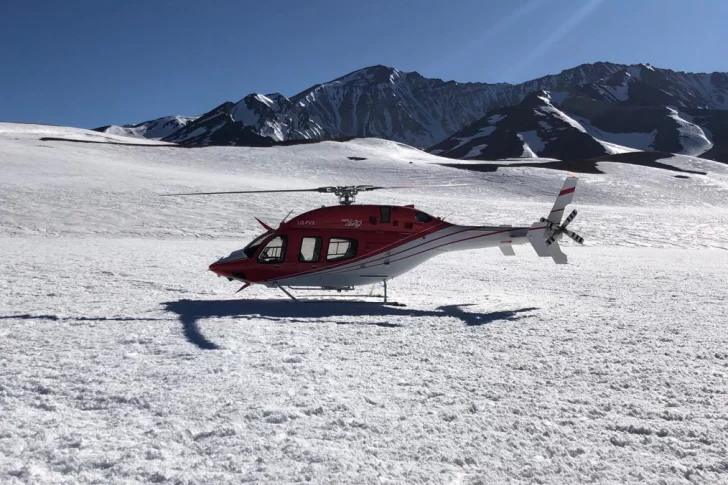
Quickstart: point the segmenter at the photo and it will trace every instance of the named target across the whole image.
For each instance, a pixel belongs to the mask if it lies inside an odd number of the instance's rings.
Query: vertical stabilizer
[[[571,203],[577,183],[577,179],[574,175],[566,179],[560,192],[559,193],[557,198],[547,219],[551,223],[558,224],[561,222],[566,206]]]

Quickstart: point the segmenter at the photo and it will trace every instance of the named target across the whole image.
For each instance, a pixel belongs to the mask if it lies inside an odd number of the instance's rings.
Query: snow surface
[[[132,138],[125,135],[110,133],[105,133],[82,129],[49,125],[25,124],[0,122],[0,137],[7,138],[18,137],[18,138],[38,140],[45,137],[62,138],[73,141],[80,141],[100,143],[118,143],[138,145],[174,145],[169,143],[155,140],[140,138]]]
[[[680,155],[662,162],[710,173],[679,180],[670,171],[603,162],[604,175],[581,175],[573,206],[580,214],[570,227],[588,239],[585,247],[564,243],[571,265],[557,266],[522,246],[511,259],[494,250],[446,254],[391,282],[390,295],[406,307],[384,307],[366,301],[293,304],[275,291],[254,287],[235,295],[237,287],[205,270],[210,261],[241,247],[260,231],[253,215],[273,224],[287,214],[334,202],[321,194],[177,199],[157,195],[175,191],[312,187],[327,184],[480,183],[476,186],[359,194],[359,203],[409,203],[458,223],[530,223],[547,213],[566,173],[538,168],[503,168],[487,174],[437,166],[438,162],[452,162],[397,143],[370,139],[286,147],[192,149],[38,141],[41,136],[91,137],[85,130],[0,123],[0,395],[0,484],[152,483],[586,483],[725,483],[728,475],[728,334],[725,330],[728,251],[728,166]]]

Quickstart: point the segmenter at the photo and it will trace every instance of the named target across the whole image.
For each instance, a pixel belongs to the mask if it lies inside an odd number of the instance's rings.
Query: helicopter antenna
[[[453,187],[479,185],[480,184],[439,184],[435,185],[388,186],[361,185],[343,186],[330,186],[308,189],[288,189],[266,190],[233,191],[211,192],[180,193],[166,194],[159,194],[163,196],[182,196],[215,195],[248,194],[265,193],[283,193],[306,192],[331,193],[337,196],[341,205],[350,205],[355,202],[356,196],[359,192],[365,192],[377,190],[408,189],[442,187]]]
[[[285,223],[285,222],[290,215],[293,211],[293,210],[292,208],[286,216],[285,216],[281,222],[281,224]]]

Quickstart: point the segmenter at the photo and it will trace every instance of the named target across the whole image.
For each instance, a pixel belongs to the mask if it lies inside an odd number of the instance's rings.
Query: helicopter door
[[[320,259],[322,245],[323,241],[321,237],[303,237],[301,241],[301,245],[298,260],[299,262],[308,263],[317,263]]]

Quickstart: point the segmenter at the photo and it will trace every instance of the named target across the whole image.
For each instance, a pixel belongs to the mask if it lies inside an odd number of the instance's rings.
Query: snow
[[[606,85],[601,86],[601,88],[608,92],[614,99],[621,102],[625,101],[629,99],[629,85],[626,81],[621,84],[616,86]]]
[[[515,167],[482,174],[437,165],[449,161],[397,143],[373,139],[268,148],[217,147],[193,149],[38,141],[41,136],[112,137],[68,128],[4,123],[0,125],[0,392],[0,484],[181,483],[554,483],[719,483],[725,480],[728,339],[724,320],[728,271],[728,165],[678,155],[663,162],[710,173],[677,180],[675,172],[603,162],[604,175],[581,175],[573,206],[580,214],[570,227],[587,238],[585,247],[563,243],[571,264],[558,267],[520,246],[512,259],[495,250],[446,254],[389,283],[390,296],[406,307],[385,307],[365,302],[293,303],[275,291],[254,287],[234,295],[237,287],[205,270],[212,261],[239,248],[261,231],[253,216],[269,222],[333,201],[323,194],[281,194],[177,199],[157,195],[176,191],[287,188],[366,183],[401,185],[470,182],[477,186],[360,194],[359,203],[410,204],[458,223],[531,223],[549,211],[566,173],[544,169]]]
[[[496,114],[491,116],[487,119],[488,124],[493,125],[497,125],[499,121],[500,121],[505,118],[505,115]]]
[[[462,158],[467,159],[480,155],[483,149],[487,148],[487,144],[482,144],[474,146],[473,146],[469,152]],[[432,152],[434,153],[432,154],[438,154],[436,153]]]
[[[637,65],[632,65],[628,66],[627,71],[628,74],[633,78],[641,81],[642,77],[642,73],[641,70],[643,66],[643,65],[639,64]]]
[[[568,91],[549,91],[549,95],[550,99],[551,102],[556,104],[559,105],[570,96]]]
[[[538,157],[537,153],[542,152],[545,147],[545,143],[541,140],[536,131],[519,132],[517,135],[524,143],[524,157],[532,158],[536,158]],[[528,152],[531,155],[527,155]]]
[[[474,134],[470,136],[462,137],[457,138],[458,144],[448,150],[451,151],[463,146],[469,143],[474,140],[488,137],[496,131],[497,126],[486,126],[481,128]],[[465,158],[466,158],[478,147],[474,147]],[[478,145],[484,147],[487,145]],[[496,120],[496,122],[500,120]]]
[[[90,142],[97,143],[118,143],[138,145],[175,145],[157,140],[139,139],[118,134],[97,132],[92,130],[87,130],[74,128],[49,125],[24,124],[0,122],[0,137],[6,137],[15,135],[25,138],[38,139],[42,137],[48,137],[61,138],[72,141]]]
[[[129,137],[159,140],[168,136],[198,118],[198,116],[191,117],[189,116],[169,116],[133,125],[128,125],[122,126],[112,125],[106,128],[104,132],[109,134]]]
[[[712,148],[713,144],[708,138],[702,128],[686,119],[682,118],[676,109],[667,106],[669,114],[668,116],[674,120],[678,125],[678,130],[680,141],[682,147],[681,154],[696,156],[706,152]]]
[[[582,132],[586,131],[582,125],[564,112],[558,109],[552,105],[550,99],[543,97],[539,96],[540,99],[544,101],[547,104],[538,108],[534,111],[538,115],[545,116],[550,115],[554,116],[560,119],[565,123]]]
[[[574,118],[586,132],[593,137],[609,150],[617,150],[612,153],[621,153],[633,151],[648,151],[652,149],[657,132],[654,130],[649,133],[638,132],[620,133],[614,133],[602,130],[593,126],[587,119],[579,117]]]
[[[144,138],[144,134],[146,130],[142,128],[129,127],[114,125],[109,125],[104,131],[105,133],[117,136],[122,136],[138,138]]]

